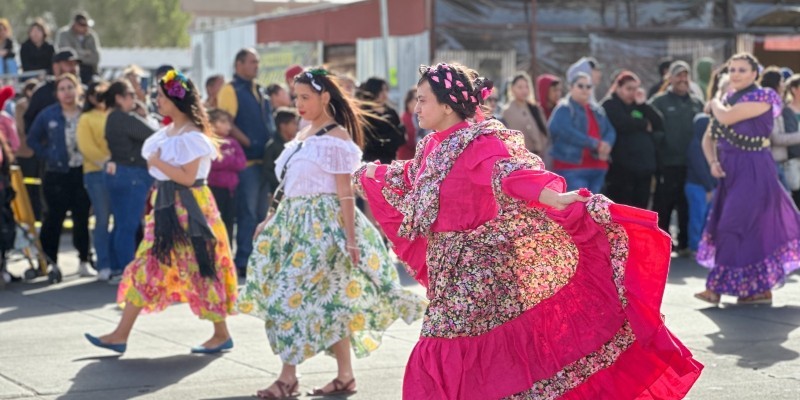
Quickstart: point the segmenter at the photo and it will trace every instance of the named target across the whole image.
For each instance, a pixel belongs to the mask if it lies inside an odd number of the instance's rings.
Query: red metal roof
[[[316,41],[321,40],[327,45],[355,43],[357,38],[372,38],[381,36],[380,19],[380,0],[368,0],[310,11],[305,13],[300,10],[289,14],[263,18],[256,22],[257,43],[304,41]],[[389,19],[389,35],[396,36],[420,34],[429,28],[429,19],[426,11],[428,0],[387,0]]]

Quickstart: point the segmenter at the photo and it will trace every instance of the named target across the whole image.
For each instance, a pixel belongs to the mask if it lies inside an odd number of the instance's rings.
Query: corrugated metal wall
[[[192,77],[200,86],[204,86],[205,79],[209,76],[216,74],[222,74],[229,80],[232,76],[235,55],[241,48],[256,47],[256,31],[255,22],[212,31],[200,32],[191,34],[192,62]]]
[[[373,76],[381,77],[387,79],[392,87],[390,94],[391,101],[402,108],[402,98],[407,90],[414,86],[419,78],[418,65],[430,63],[431,58],[429,49],[430,45],[429,33],[427,31],[417,35],[389,37],[389,69],[387,69],[383,50],[383,38],[358,39],[356,45],[356,77],[359,81],[363,81]],[[390,71],[390,76],[387,76],[387,71]]]

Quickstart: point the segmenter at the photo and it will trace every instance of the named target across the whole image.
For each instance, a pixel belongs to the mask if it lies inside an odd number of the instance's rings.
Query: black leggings
[[[88,224],[90,205],[90,200],[83,183],[83,172],[82,167],[75,167],[65,173],[53,172],[45,172],[42,183],[44,199],[47,207],[45,212],[40,235],[43,250],[53,263],[57,262],[60,239],[64,221],[69,210],[73,224],[73,244],[79,253],[80,261],[90,261],[90,244]]]

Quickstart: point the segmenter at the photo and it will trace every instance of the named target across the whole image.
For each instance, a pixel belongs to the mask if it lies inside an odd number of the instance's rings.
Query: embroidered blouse
[[[325,135],[323,136],[310,136],[302,141],[294,140],[286,144],[284,149],[275,162],[275,173],[279,178],[288,160],[288,167],[284,178],[285,182],[283,190],[286,198],[299,196],[321,194],[337,194],[335,174],[350,174],[357,169],[361,162],[362,152],[354,142]],[[297,149],[302,143],[302,147],[298,151]]]
[[[172,136],[166,134],[167,126],[152,135],[144,142],[141,153],[142,157],[146,160],[157,150],[161,150],[160,158],[165,162],[174,166],[181,166],[200,158],[200,163],[195,179],[207,179],[213,159],[217,158],[217,149],[206,135],[198,131],[190,131]],[[160,181],[167,181],[171,179],[156,167],[150,167],[149,174]]]
[[[385,232],[393,242],[399,258],[408,264],[411,269],[419,271],[425,270],[426,238],[430,233],[472,230],[495,218],[507,202],[521,201],[531,207],[544,207],[538,200],[542,190],[547,188],[560,192],[564,191],[566,184],[560,176],[544,170],[540,159],[525,149],[523,136],[517,131],[510,131],[494,119],[473,125],[463,122],[443,131],[428,135],[419,143],[415,159],[378,166],[374,179],[365,178],[364,167],[355,174],[356,183],[371,199],[370,207],[377,220],[381,221]],[[383,197],[386,202],[374,201]]]

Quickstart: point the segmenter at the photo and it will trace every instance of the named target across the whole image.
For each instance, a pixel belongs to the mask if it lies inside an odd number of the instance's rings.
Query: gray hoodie
[[[571,83],[576,75],[581,72],[586,73],[591,79],[592,75],[592,67],[590,64],[590,57],[583,57],[577,61],[570,66],[567,71],[567,82]],[[595,95],[595,88],[599,82],[591,82],[593,86],[591,95],[590,99],[593,104],[597,103]]]

